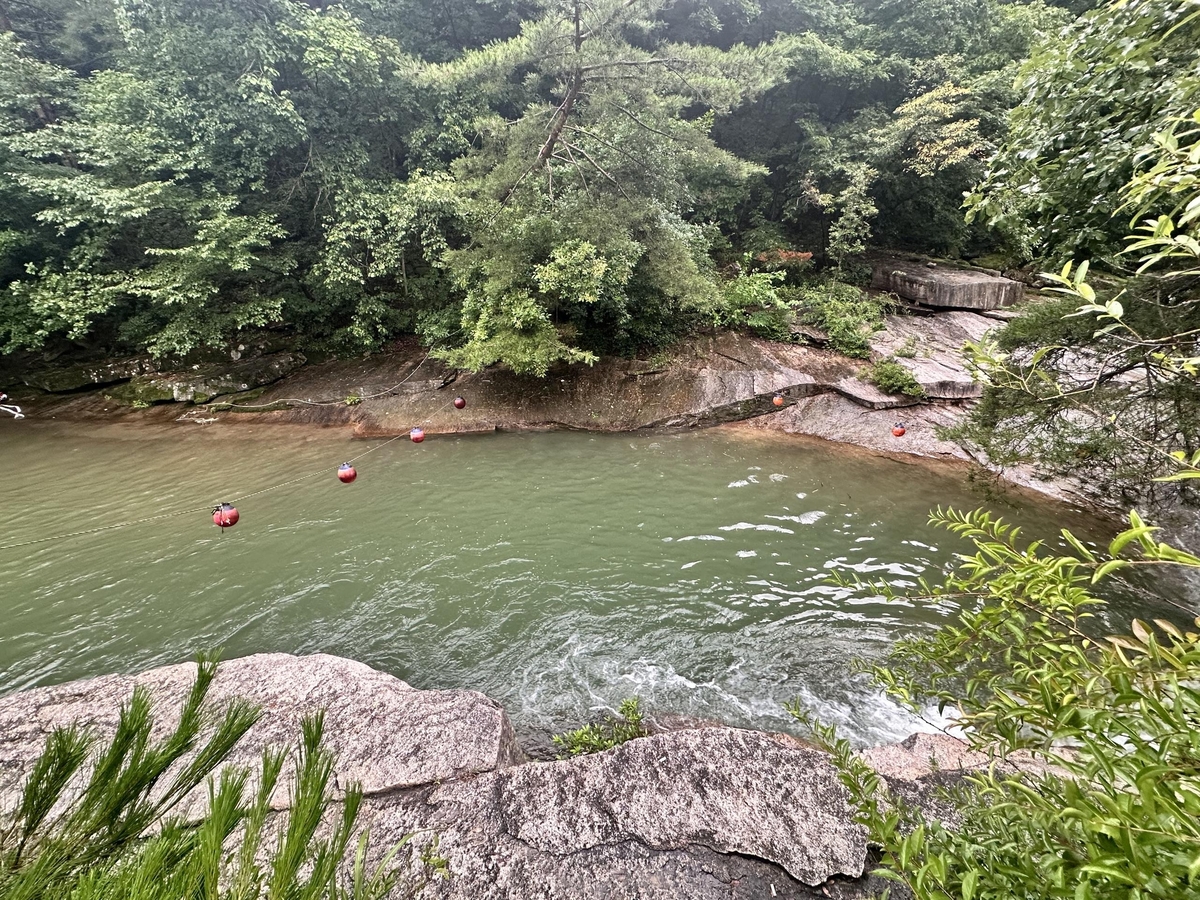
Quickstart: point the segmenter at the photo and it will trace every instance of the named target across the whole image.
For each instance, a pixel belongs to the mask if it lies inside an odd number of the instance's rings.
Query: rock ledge
[[[549,763],[528,762],[517,745],[505,711],[484,695],[469,691],[422,691],[360,663],[324,655],[263,654],[221,663],[210,697],[216,704],[238,695],[259,704],[264,714],[238,750],[234,762],[254,763],[266,745],[295,744],[303,715],[325,708],[327,744],[338,754],[337,784],[360,780],[367,796],[364,809],[375,847],[387,847],[414,831],[433,830],[453,875],[425,886],[423,898],[668,898],[869,897],[877,887],[864,874],[867,852],[864,834],[850,819],[846,796],[826,755],[787,736],[724,728],[677,731],[637,740],[600,754]],[[119,706],[139,684],[153,691],[160,730],[165,730],[177,715],[196,668],[188,663],[129,676],[113,675],[0,697],[0,809],[12,810],[22,782],[51,728],[84,721],[100,735],[113,731]],[[274,800],[281,809],[289,800],[284,792]]]

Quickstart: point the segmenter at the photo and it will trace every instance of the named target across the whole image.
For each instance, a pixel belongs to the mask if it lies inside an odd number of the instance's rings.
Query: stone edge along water
[[[265,746],[296,746],[303,716],[324,708],[326,745],[337,755],[336,784],[360,781],[366,797],[363,820],[379,853],[411,832],[438,836],[438,851],[448,859],[451,876],[426,885],[422,898],[644,898],[871,897],[883,886],[864,873],[869,852],[862,829],[852,822],[845,792],[825,754],[785,735],[719,727],[670,732],[636,740],[606,752],[554,762],[528,761],[501,706],[479,692],[420,690],[359,662],[327,655],[260,654],[221,663],[208,699],[216,705],[236,695],[259,705],[264,715],[238,746],[229,763],[255,766]],[[120,705],[141,684],[152,692],[160,735],[173,726],[196,671],[192,663],[154,669],[134,676],[110,675],[0,697],[0,811],[13,810],[22,784],[52,728],[82,722],[101,737],[113,733]],[[925,795],[935,759],[938,778],[981,765],[953,738],[916,734],[901,744],[867,751],[865,756],[894,786],[911,796]],[[201,790],[185,804],[185,815],[196,815],[206,800]],[[286,785],[272,799],[276,809],[288,807]]]

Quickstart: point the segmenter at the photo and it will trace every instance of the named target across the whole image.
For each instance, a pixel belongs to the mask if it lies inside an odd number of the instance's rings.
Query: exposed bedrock
[[[232,762],[251,764],[268,745],[296,745],[303,715],[326,709],[326,742],[337,754],[336,784],[361,781],[366,795],[362,824],[371,826],[373,846],[382,850],[409,833],[438,834],[439,852],[449,860],[450,877],[428,883],[421,896],[432,898],[557,898],[674,898],[870,897],[881,886],[864,874],[868,851],[863,832],[850,818],[846,797],[827,756],[786,735],[722,728],[675,731],[638,739],[606,752],[554,762],[528,762],[501,707],[476,691],[422,691],[360,663],[324,655],[263,654],[221,663],[210,700],[245,697],[262,707],[263,717],[242,742]],[[18,791],[51,728],[76,721],[111,735],[121,704],[139,683],[152,689],[161,732],[177,717],[196,667],[185,663],[130,676],[108,676],[0,697],[0,810],[12,810]],[[962,756],[962,748],[915,746],[880,756],[883,774],[919,793],[932,755],[939,755],[942,773]],[[273,802],[286,809],[287,791],[279,791]]]

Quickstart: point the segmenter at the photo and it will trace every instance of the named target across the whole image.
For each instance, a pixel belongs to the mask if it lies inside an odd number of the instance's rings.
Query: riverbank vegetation
[[[1113,4],[1081,20],[1057,41],[1046,42],[1023,69],[1019,85],[1027,99],[1012,115],[1012,131],[969,203],[973,217],[987,219],[1014,255],[1035,255],[1055,267],[1047,278],[1057,299],[1034,304],[974,355],[987,390],[969,423],[954,436],[974,444],[998,464],[1034,459],[1051,471],[1075,474],[1132,503],[1144,498],[1157,477],[1171,474],[1178,465],[1170,450],[1191,458],[1200,447],[1200,396],[1196,344],[1200,326],[1200,8],[1195,2]]]
[[[476,368],[498,362],[539,374],[556,361],[652,351],[693,328],[734,322],[781,335],[771,303],[748,309],[764,272],[781,271],[789,284],[856,282],[863,278],[862,250],[881,245],[950,255],[994,248],[988,226],[966,223],[958,207],[1006,132],[1015,70],[1037,40],[1069,22],[1081,3],[989,0],[729,4],[716,0],[555,2],[379,2],[54,0],[0,6],[0,347],[57,354],[146,352],[171,359],[253,341],[356,354],[414,332],[457,365]]]
[[[975,545],[943,583],[921,586],[922,602],[952,602],[962,610],[932,636],[898,642],[886,664],[870,667],[874,678],[887,693],[919,714],[933,704],[951,713],[971,749],[985,754],[992,765],[958,778],[944,798],[952,812],[896,795],[832,730],[813,723],[798,706],[793,710],[832,752],[861,821],[883,851],[882,872],[923,900],[990,898],[1157,898],[1179,900],[1200,896],[1200,774],[1196,767],[1200,694],[1200,635],[1164,619],[1133,623],[1130,635],[1109,636],[1100,618],[1105,606],[1093,587],[1118,569],[1145,564],[1200,569],[1200,558],[1156,540],[1155,530],[1132,513],[1129,527],[1102,552],[1090,550],[1064,531],[1071,553],[1051,552],[1038,542],[1024,544],[1017,529],[986,513],[937,512],[931,520]],[[891,597],[895,590],[882,582],[873,587]]]
[[[1128,635],[1110,636],[1101,618],[1103,581],[1118,570],[1147,565],[1197,570],[1200,557],[1161,541],[1136,512],[1103,554],[1063,531],[1066,553],[1019,541],[1019,532],[988,513],[937,512],[932,519],[975,545],[942,584],[920,586],[921,599],[935,603],[952,598],[962,611],[928,638],[900,642],[872,676],[888,694],[918,712],[931,703],[952,713],[968,744],[994,762],[947,794],[956,822],[897,796],[832,732],[795,710],[833,751],[861,820],[882,848],[884,871],[920,898],[1183,898],[1200,896],[1200,775],[1195,764],[1200,697],[1200,635],[1193,633],[1195,598],[1167,599],[1183,615],[1132,624]],[[973,354],[988,391],[961,434],[974,439],[994,458],[1035,458],[1064,470],[1092,474],[1103,484],[1135,489],[1149,478],[1174,485],[1194,485],[1200,476],[1196,418],[1200,281],[1200,3],[1114,3],[1035,55],[1021,76],[1030,101],[1013,115],[1013,134],[971,202],[974,211],[1006,230],[1010,248],[1031,241],[1068,259],[1049,280],[1062,302],[1042,303]]]

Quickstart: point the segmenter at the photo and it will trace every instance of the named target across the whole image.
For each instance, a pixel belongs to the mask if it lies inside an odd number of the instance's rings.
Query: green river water
[[[254,426],[69,426],[0,420],[0,548],[0,692],[182,661],[199,649],[220,647],[226,657],[261,651],[324,652],[353,657],[423,688],[473,688],[500,700],[523,733],[569,728],[636,693],[647,708],[745,726],[787,728],[783,702],[799,696],[861,744],[898,738],[921,726],[849,671],[852,656],[879,657],[897,638],[932,628],[952,610],[883,601],[827,582],[833,570],[850,570],[905,586],[938,573],[963,546],[925,523],[931,506],[980,506],[958,470],[941,471],[826,445],[733,432],[647,435],[548,433],[430,438],[423,444],[350,441],[342,431]],[[1090,539],[1108,539],[1105,529],[1056,505],[1024,501],[1004,513],[1042,537],[1067,524]],[[204,507],[241,497],[239,525],[221,534]],[[179,510],[186,514],[70,538],[55,536]],[[335,480],[336,465],[371,448],[351,486]],[[315,472],[311,478],[254,496],[245,496]]]

